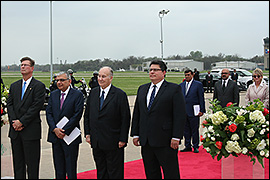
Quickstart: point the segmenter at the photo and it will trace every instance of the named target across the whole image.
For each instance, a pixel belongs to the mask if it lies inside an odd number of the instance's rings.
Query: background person
[[[268,86],[264,83],[263,82],[263,72],[261,69],[257,68],[253,71],[252,75],[253,77],[253,84],[251,84],[248,88],[246,93],[245,100],[246,105],[248,105],[249,102],[253,102],[254,100],[259,98],[264,104],[264,105],[268,110],[269,108],[269,86]]]
[[[195,68],[194,69],[194,77],[193,78],[198,81],[200,81],[199,75],[199,71]]]
[[[236,73],[236,69],[234,69],[234,70],[231,74],[231,79],[235,82],[237,82],[238,78],[238,73]]]
[[[233,80],[229,79],[230,73],[229,75],[229,71],[226,67],[225,69],[223,69],[221,73],[222,79],[223,80],[220,80],[215,83],[214,90],[213,99],[217,99],[222,107],[226,107],[227,103],[229,102],[236,103],[236,106],[240,105],[239,104],[239,89],[237,85]]]
[[[98,81],[98,72],[96,71],[93,72],[93,78],[92,76],[89,82],[89,86],[91,89],[99,86]]]
[[[124,148],[127,146],[130,123],[130,110],[127,96],[125,92],[111,84],[113,77],[113,70],[109,67],[104,67],[99,70],[98,81],[101,88],[95,88],[90,91],[84,116],[84,127],[86,140],[91,146],[97,170],[97,179],[124,179]]]
[[[163,61],[154,61],[150,62],[149,75],[151,82],[140,86],[137,93],[133,115],[131,131],[131,135],[133,138],[133,144],[136,146],[141,146],[141,150],[146,176],[149,179],[162,179],[161,168],[162,168],[165,179],[179,179],[180,177],[178,158],[179,141],[183,138],[184,127],[186,119],[185,101],[180,86],[176,84],[168,82],[164,79],[166,74],[167,66]]]
[[[193,152],[195,153],[199,153],[199,142],[200,144],[199,135],[199,130],[200,118],[205,112],[205,106],[204,93],[203,84],[199,81],[194,80],[193,75],[194,77],[193,71],[189,70],[184,71],[185,75],[186,82],[182,82],[180,85],[182,89],[182,92],[185,98],[185,104],[187,116],[187,119],[185,125],[184,133],[185,145],[185,149],[181,150],[181,152],[185,152],[192,151],[192,146],[194,150]],[[194,106],[199,106],[198,114],[194,114]],[[191,144],[191,140],[192,138],[192,142]]]
[[[208,93],[210,89],[210,93],[212,93],[212,88],[213,80],[213,76],[210,71],[207,72],[209,73],[205,76],[207,89],[207,93]]]
[[[23,79],[17,81],[11,84],[9,91],[9,94],[7,102],[7,108],[9,120],[10,127],[8,136],[11,140],[11,144],[13,161],[13,167],[15,179],[26,179],[26,170],[29,179],[39,179],[40,151],[41,127],[40,111],[43,107],[45,95],[45,85],[41,82],[35,79],[33,76],[35,61],[29,57],[24,57],[19,61],[21,62],[20,69]]]
[[[72,69],[68,69],[67,71],[70,75],[71,79],[71,87],[74,88],[75,88],[75,84],[81,83],[82,81],[83,80],[79,80],[77,81],[73,75],[73,70]]]
[[[68,145],[66,143],[63,139],[65,135],[70,135],[76,126],[80,130],[80,121],[83,111],[84,101],[83,94],[78,90],[70,88],[71,80],[69,74],[64,72],[60,72],[56,78],[58,89],[52,92],[51,93],[46,111],[46,115],[47,121],[49,128],[48,133],[48,137],[47,141],[52,143],[53,157],[54,164],[55,170],[55,179],[66,179],[66,174],[68,177],[68,179],[77,179],[77,162],[79,149],[79,145],[82,141],[80,135],[72,142]],[[62,129],[57,127],[56,125],[64,116],[69,120],[65,126]]]

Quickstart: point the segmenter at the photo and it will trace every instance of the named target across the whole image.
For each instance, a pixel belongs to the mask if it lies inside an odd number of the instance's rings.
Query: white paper
[[[197,116],[198,116],[198,115],[200,111],[200,105],[194,105],[193,107],[194,111],[194,115]]]
[[[66,143],[68,145],[74,141],[81,133],[80,128],[79,130],[76,126],[72,132],[71,132],[69,136],[67,135],[65,135],[63,139]]]
[[[64,116],[56,125],[58,129],[59,128],[61,129],[68,123],[69,119],[68,118]]]

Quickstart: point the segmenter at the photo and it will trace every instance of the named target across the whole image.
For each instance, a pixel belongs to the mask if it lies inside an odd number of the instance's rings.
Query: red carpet
[[[206,152],[202,147],[199,148],[200,152],[199,153],[187,152],[179,152],[179,156],[180,175],[182,179],[221,179],[221,161],[217,161],[216,159],[212,159],[211,155]],[[127,179],[146,179],[144,171],[143,161],[141,160],[130,161],[125,163],[124,178]],[[237,160],[237,164],[236,162],[235,165],[234,171],[236,179],[252,179],[252,168],[250,169],[251,166],[247,165],[249,161],[242,162]],[[87,172],[78,173],[77,179],[96,179],[96,170],[86,171]],[[265,159],[265,179],[269,179],[269,160]],[[240,173],[244,170],[250,170],[250,174],[246,173]]]

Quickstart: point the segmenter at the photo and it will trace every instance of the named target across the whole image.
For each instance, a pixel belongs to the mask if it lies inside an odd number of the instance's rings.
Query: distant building
[[[216,69],[229,68],[233,69],[236,68],[240,68],[250,70],[254,70],[257,66],[257,64],[253,62],[245,61],[223,61],[219,62],[216,62],[211,64],[212,68],[212,69]]]
[[[267,37],[263,39],[264,41],[264,70],[269,70],[269,37]]]
[[[193,69],[196,68],[197,68],[198,71],[200,71],[204,70],[204,62],[196,61],[195,61],[191,59],[189,60],[162,60],[166,63],[167,67],[167,71],[183,71],[187,69],[195,70]],[[142,71],[148,71],[151,61],[147,61],[149,62],[144,62],[142,65]]]

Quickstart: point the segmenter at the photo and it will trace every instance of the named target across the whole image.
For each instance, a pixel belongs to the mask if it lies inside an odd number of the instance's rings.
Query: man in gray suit
[[[222,107],[226,107],[227,103],[229,102],[236,103],[237,107],[239,104],[239,89],[237,85],[233,80],[229,79],[230,73],[228,69],[226,68],[224,69],[223,69],[221,73],[222,79],[215,83],[213,99],[217,99]]]

